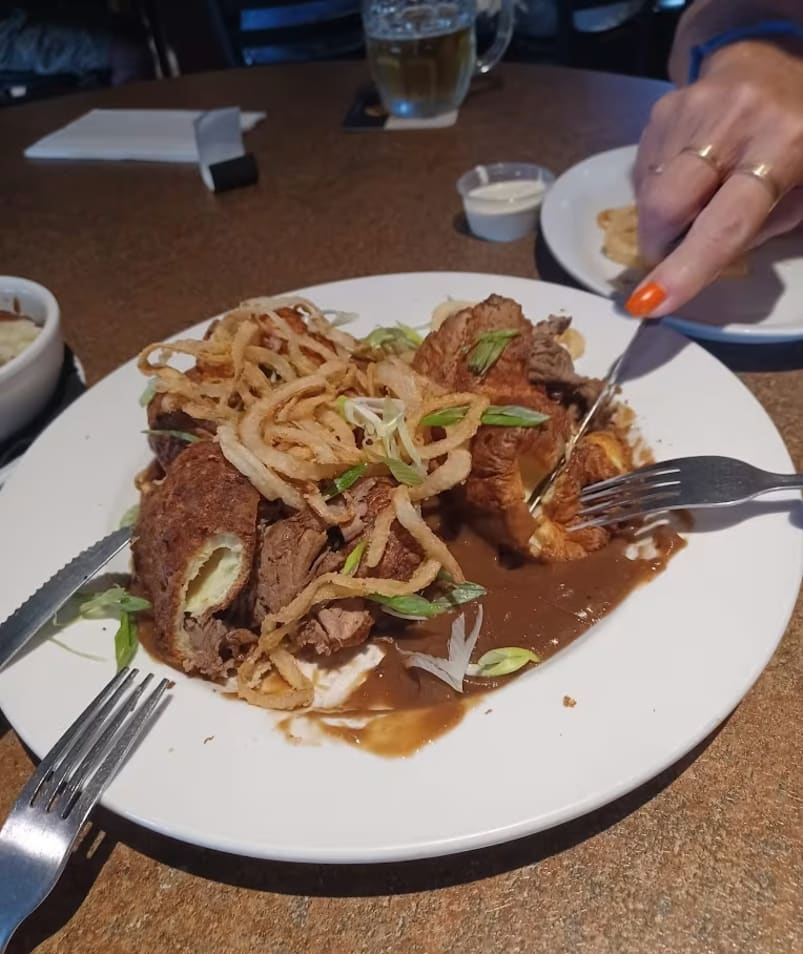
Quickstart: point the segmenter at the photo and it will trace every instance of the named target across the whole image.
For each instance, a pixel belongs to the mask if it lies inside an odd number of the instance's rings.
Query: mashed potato
[[[0,313],[0,368],[16,357],[35,340],[41,329],[29,318],[12,315],[6,317]]]

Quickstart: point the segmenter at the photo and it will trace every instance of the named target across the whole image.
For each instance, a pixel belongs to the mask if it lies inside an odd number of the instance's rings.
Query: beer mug
[[[503,56],[513,34],[515,0],[500,0],[496,36],[488,51],[479,59],[476,54],[475,21],[477,13],[475,0],[363,0],[363,20],[369,66],[383,104],[392,115],[403,117],[432,117],[458,108],[466,96],[472,76],[489,72]]]

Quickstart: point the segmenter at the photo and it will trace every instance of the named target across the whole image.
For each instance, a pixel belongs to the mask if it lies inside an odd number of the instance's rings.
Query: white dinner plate
[[[749,253],[750,274],[743,278],[724,278],[707,288],[668,322],[692,338],[750,343],[769,343],[803,338],[803,231],[797,230],[789,235],[776,238]],[[602,295],[621,294],[626,286],[622,279],[627,269],[602,255],[602,233],[596,223],[597,214],[604,209],[633,204],[634,192],[631,175],[637,146],[626,146],[592,156],[570,168],[559,177],[547,193],[540,212],[542,233],[556,259],[579,282]]]
[[[209,682],[183,677],[139,651],[135,665],[175,679],[171,703],[108,790],[103,804],[135,822],[191,843],[257,857],[315,862],[374,862],[439,855],[513,839],[579,816],[629,791],[676,761],[724,719],[754,682],[774,651],[790,617],[803,566],[803,535],[791,522],[789,498],[742,522],[704,520],[661,576],[632,593],[615,611],[565,651],[474,706],[458,726],[409,758],[385,759],[332,739],[317,745],[289,745],[270,712],[222,697]],[[131,362],[107,377],[65,411],[31,448],[0,495],[0,528],[4,553],[0,619],[84,546],[112,530],[134,498],[132,475],[148,461],[139,396],[145,383]],[[624,396],[638,412],[638,425],[659,457],[706,453],[732,455],[775,471],[791,470],[790,458],[772,422],[741,383],[702,349],[657,326],[640,354],[642,372],[624,383]],[[632,334],[632,323],[599,296],[521,278],[457,273],[424,273],[369,277],[324,285],[303,291],[322,307],[358,312],[357,334],[400,320],[419,326],[447,296],[475,301],[495,292],[517,299],[534,321],[565,309],[586,337],[588,351],[578,364],[581,372],[603,373]],[[59,632],[59,642],[42,641],[0,673],[0,705],[19,735],[38,754],[43,754],[114,672],[113,624],[85,620]],[[573,709],[562,705],[565,694],[577,700]]]

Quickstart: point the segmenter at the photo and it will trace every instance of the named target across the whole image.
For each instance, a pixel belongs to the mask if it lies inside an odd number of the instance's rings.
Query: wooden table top
[[[454,129],[426,132],[343,132],[340,122],[365,71],[357,63],[277,67],[206,74],[53,100],[0,111],[0,272],[34,278],[52,289],[61,303],[66,336],[94,382],[146,345],[248,297],[361,274],[436,269],[479,271],[567,280],[539,241],[493,244],[476,241],[461,231],[455,179],[473,164],[502,158],[535,160],[559,172],[592,153],[636,141],[652,104],[666,87],[657,82],[546,67],[508,66],[468,100]],[[53,895],[18,933],[10,950],[76,954],[148,952],[324,952],[424,954],[514,952],[749,952],[773,954],[803,950],[803,746],[803,605],[800,601],[785,640],[753,690],[719,731],[665,775],[590,816],[522,841],[454,858],[394,865],[331,867],[257,862],[181,845],[99,812],[91,850],[81,847]],[[259,185],[216,196],[207,192],[195,167],[162,164],[35,162],[22,158],[25,146],[95,106],[217,108],[226,104],[267,111],[267,119],[245,139],[260,163]],[[735,370],[767,409],[803,471],[803,344],[761,347],[721,346],[712,350]],[[31,769],[31,760],[0,715],[0,817],[4,817]]]

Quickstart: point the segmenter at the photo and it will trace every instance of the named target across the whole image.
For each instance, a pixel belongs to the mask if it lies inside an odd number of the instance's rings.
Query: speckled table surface
[[[531,158],[559,172],[592,153],[635,141],[662,84],[606,75],[536,67],[508,67],[467,101],[455,128],[434,132],[346,133],[339,123],[365,73],[360,63],[232,71],[61,99],[0,111],[0,271],[40,280],[54,291],[62,305],[66,335],[94,382],[147,344],[249,296],[360,274],[435,269],[482,271],[567,280],[539,240],[497,245],[474,241],[462,231],[454,180],[473,163],[501,158]],[[784,641],[755,687],[718,732],[666,774],[597,813],[541,835],[474,854],[400,865],[333,868],[256,862],[180,845],[98,812],[95,837],[78,850],[53,896],[16,936],[11,951],[74,954],[150,952],[404,952],[408,954],[503,952],[644,953],[748,952],[774,954],[803,950],[803,605],[800,601]],[[95,106],[207,108],[233,104],[267,111],[268,119],[246,138],[260,165],[259,185],[215,197],[204,188],[196,169],[186,166],[25,161],[21,150],[34,140]],[[748,349],[723,345],[714,350],[746,383],[771,415],[803,471],[803,344]],[[0,715],[0,817],[4,817],[33,763]]]

